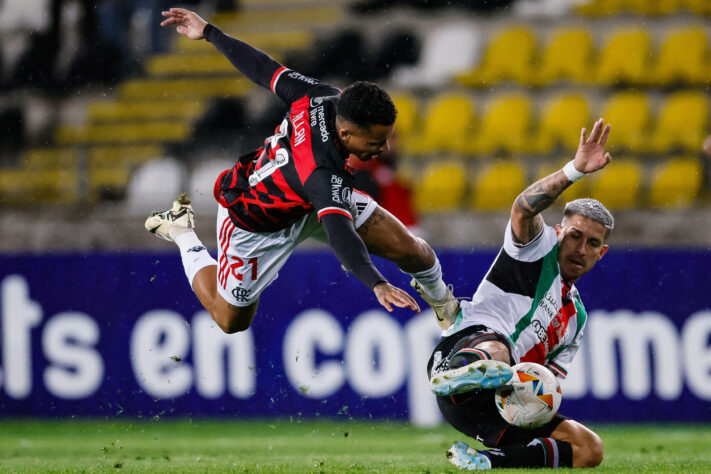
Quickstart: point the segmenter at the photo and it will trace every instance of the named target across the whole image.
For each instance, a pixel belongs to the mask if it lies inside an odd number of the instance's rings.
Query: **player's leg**
[[[393,215],[378,205],[368,195],[353,191],[353,207],[356,211],[356,226],[359,234],[365,243],[370,253],[392,261],[404,272],[413,277],[412,285],[434,310],[439,325],[446,330],[455,320],[459,310],[458,302],[442,279],[442,269],[434,251],[426,241],[414,235]]]
[[[495,388],[508,382],[513,374],[509,364],[511,363],[509,346],[505,338],[481,325],[469,327],[451,336],[458,339],[445,359],[431,372],[430,387],[434,395],[443,396],[469,392],[476,389],[485,388]]]
[[[217,291],[217,262],[211,256],[194,231],[195,227],[194,212],[187,196],[182,194],[169,210],[153,214],[146,220],[145,227],[150,232],[163,239],[175,243],[179,248],[184,269],[188,281],[201,303],[224,332],[232,333],[247,329],[251,323],[257,308],[258,299],[244,307],[235,306],[227,302]]]
[[[569,443],[572,447],[572,467],[594,467],[599,465],[603,459],[603,443],[600,437],[594,432],[582,424],[570,419],[566,419],[551,433],[550,437],[556,440]]]

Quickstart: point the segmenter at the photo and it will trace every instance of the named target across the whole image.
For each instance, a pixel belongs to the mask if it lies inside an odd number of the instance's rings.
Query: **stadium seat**
[[[175,79],[166,80],[160,79],[134,79],[126,81],[119,86],[119,94],[121,98],[127,100],[131,99],[156,100],[179,100],[207,98],[218,96],[243,96],[253,88],[253,84],[247,79],[242,77],[234,78],[223,78]]]
[[[439,211],[450,211],[458,208],[466,189],[467,181],[465,169],[460,162],[449,161],[447,162],[434,162],[428,165],[422,173],[420,180],[420,186],[416,189],[415,202],[418,211],[425,213]]]
[[[417,124],[418,116],[418,99],[413,95],[406,92],[401,92],[397,93],[392,93],[391,96],[397,110],[397,115],[395,128],[399,136],[403,142],[407,141]]]
[[[667,15],[675,13],[681,5],[681,0],[628,0],[628,6],[631,12],[643,15]]]
[[[601,115],[614,128],[614,132],[609,135],[608,148],[612,150],[626,149],[636,151],[641,151],[646,149],[648,145],[647,141],[650,118],[650,109],[647,97],[643,92],[623,92],[612,96],[607,101]],[[587,131],[590,132],[590,126]]]
[[[154,55],[147,60],[145,67],[146,73],[150,76],[206,76],[204,75],[236,76],[240,74],[238,70],[230,63],[225,56],[213,49],[212,53],[206,54],[196,54],[188,55],[181,53],[174,53],[158,54]]]
[[[705,92],[681,91],[668,96],[659,113],[656,128],[652,138],[652,147],[654,151],[662,153],[674,148],[680,148],[690,151],[695,151],[701,149],[703,141],[708,132],[707,128],[709,119],[709,100]]]
[[[601,52],[596,66],[593,70],[595,74],[595,82],[607,86],[618,84],[643,84],[647,82],[650,39],[648,32],[643,29],[620,29],[611,34]]]
[[[590,179],[582,179],[567,188],[554,203],[554,205],[563,207],[568,202],[580,198],[586,197],[589,195],[590,187]],[[539,180],[562,169],[565,164],[573,157],[566,157],[555,163],[547,162],[540,165],[537,169],[535,179]]]
[[[160,210],[167,209],[175,198],[184,190],[184,184],[186,176],[186,171],[184,166],[173,158],[161,158],[149,162],[138,168],[131,178],[128,186],[126,203],[128,212],[136,214],[147,214],[154,210]]]
[[[556,81],[565,80],[580,83],[586,82],[589,78],[593,48],[593,40],[586,30],[565,28],[554,32],[553,37],[548,43],[542,56],[541,62],[536,74],[532,75],[532,82],[539,84],[546,84]]]
[[[107,101],[92,102],[87,109],[87,116],[90,123],[113,122],[126,122],[168,120],[194,120],[203,115],[206,109],[206,104],[203,100],[168,101],[141,100],[137,101],[119,101],[115,102]]]
[[[518,162],[499,162],[489,164],[483,167],[476,177],[473,187],[472,204],[474,209],[484,211],[505,210],[510,209],[515,199],[526,187],[525,169]]]
[[[220,25],[225,33],[232,35],[249,44],[273,56],[281,54],[289,50],[306,49],[312,45],[317,34],[313,31],[306,30],[301,27],[295,30],[291,28],[283,30],[270,29],[262,31],[246,31],[243,29],[234,29],[228,26]],[[182,53],[201,54],[215,53],[215,46],[206,41],[195,41],[181,35],[176,40],[176,44],[175,51]]]
[[[626,4],[626,0],[586,0],[578,3],[576,10],[580,14],[594,16],[604,16],[617,14],[623,10]]]
[[[403,143],[405,150],[414,155],[420,155],[440,151],[463,152],[467,150],[467,143],[474,120],[474,103],[467,94],[459,93],[443,93],[433,98],[427,106],[421,130]]]
[[[113,143],[155,143],[184,141],[191,135],[191,128],[188,124],[174,121],[160,121],[162,122],[135,123],[100,125],[90,125],[83,127],[78,127],[67,125],[60,126],[55,131],[55,139],[58,145]]]
[[[535,56],[536,39],[532,30],[524,26],[507,28],[497,33],[487,46],[484,54],[477,68],[456,77],[457,81],[465,86],[474,87],[481,87],[507,80],[518,82],[524,84],[529,84],[532,79],[532,60]]]
[[[684,27],[670,31],[663,43],[654,68],[655,82],[662,85],[668,85],[678,83],[701,84],[709,79],[708,46],[708,35],[702,26],[695,27]]]
[[[195,211],[204,211],[213,212],[217,209],[217,204],[213,194],[213,190],[215,182],[220,173],[236,164],[231,160],[211,160],[198,164],[192,171],[188,179],[187,192],[192,200]]]
[[[120,198],[125,196],[126,190],[132,173],[140,165],[161,156],[162,151],[160,146],[152,145],[145,145],[141,146],[99,146],[90,148],[88,152],[88,164],[87,171],[88,181],[87,198],[91,201]]]
[[[72,148],[43,148],[41,149],[30,149],[24,152],[22,156],[21,163],[22,167],[29,170],[58,169],[76,169],[78,165],[78,154],[76,150]]]
[[[510,152],[522,152],[527,150],[532,146],[530,142],[531,112],[531,105],[527,96],[519,93],[501,95],[492,99],[487,105],[479,130],[470,142],[469,153],[490,153],[503,150]]]
[[[396,68],[391,79],[396,86],[408,88],[427,87],[435,87],[447,85],[452,77],[465,71],[471,67],[479,49],[481,34],[469,23],[451,23],[426,33],[424,39],[419,61],[413,66],[403,65]],[[451,53],[456,50],[456,54]]]
[[[642,176],[642,172],[640,164],[636,161],[629,159],[623,160],[616,160],[607,165],[604,169],[589,177],[591,181],[590,186],[590,193],[591,197],[598,200],[611,210],[619,210],[632,209],[638,206]]]
[[[550,98],[544,105],[535,142],[535,150],[540,153],[550,153],[556,146],[560,146],[570,151],[576,150],[579,143],[581,127],[589,126],[590,113],[587,101],[581,94],[562,94]]]
[[[703,180],[703,168],[701,163],[696,157],[676,157],[668,160],[654,167],[650,196],[650,204],[657,208],[684,208],[692,205],[701,191]]]

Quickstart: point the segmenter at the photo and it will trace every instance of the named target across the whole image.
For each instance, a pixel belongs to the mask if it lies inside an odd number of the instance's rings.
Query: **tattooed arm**
[[[543,225],[543,220],[539,213],[549,207],[572,182],[561,169],[531,185],[516,198],[511,211],[511,222],[515,241],[521,244],[527,244],[540,233]],[[594,172],[606,166],[611,161],[611,156],[604,149],[610,130],[610,125],[605,126],[604,119],[599,119],[594,125],[589,137],[586,137],[586,128],[581,129],[580,142],[573,163],[576,170],[586,174]]]

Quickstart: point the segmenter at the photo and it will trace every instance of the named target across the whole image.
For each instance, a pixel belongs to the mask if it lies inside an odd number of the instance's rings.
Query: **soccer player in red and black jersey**
[[[261,292],[277,277],[277,273],[297,244],[310,236],[328,243],[343,266],[374,292],[380,304],[390,312],[394,306],[420,311],[417,303],[404,291],[389,284],[372,264],[368,252],[394,261],[400,269],[413,277],[412,285],[433,308],[439,324],[447,328],[456,318],[459,304],[442,280],[441,268],[434,252],[426,242],[410,233],[400,222],[366,195],[353,188],[353,176],[347,162],[350,155],[366,162],[388,149],[388,140],[394,129],[396,110],[388,94],[374,83],[358,82],[342,91],[286,68],[258,49],[225,34],[193,12],[178,7],[165,12],[162,26],[176,26],[179,33],[195,40],[206,39],[228,58],[233,65],[253,82],[271,90],[291,107],[284,119],[260,149],[242,156],[233,167],[220,175],[215,185],[215,196],[220,205],[218,213],[218,261],[212,259],[193,231],[193,213],[188,200],[175,201],[172,209],[147,218],[146,228],[160,237],[175,242],[180,249],[187,277],[201,302],[224,331],[233,332],[247,329],[253,319]]]

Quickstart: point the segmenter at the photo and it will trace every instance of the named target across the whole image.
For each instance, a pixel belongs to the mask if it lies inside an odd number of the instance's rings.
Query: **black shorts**
[[[438,406],[443,416],[454,428],[468,436],[476,439],[487,447],[498,447],[525,443],[539,437],[548,437],[566,417],[556,414],[550,422],[538,428],[532,429],[524,429],[508,423],[500,416],[494,401],[495,389],[477,389],[470,392],[454,395],[437,397]],[[471,347],[486,340],[497,340],[509,346],[508,341],[502,336],[483,325],[474,325],[440,340],[433,352],[427,367],[429,377],[449,368],[448,360],[463,347]]]

